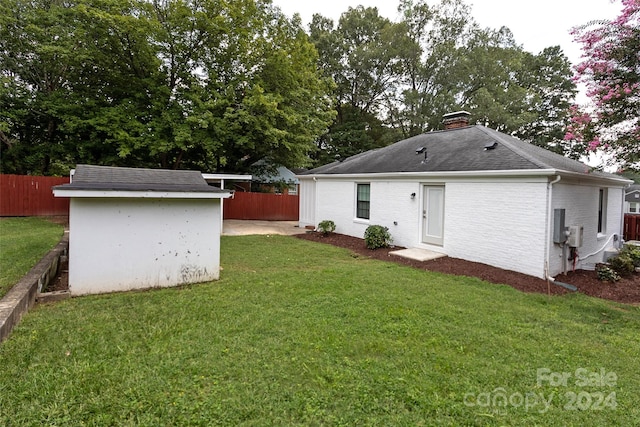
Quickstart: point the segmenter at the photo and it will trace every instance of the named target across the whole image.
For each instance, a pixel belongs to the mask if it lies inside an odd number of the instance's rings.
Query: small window
[[[629,205],[629,213],[640,213],[640,202],[631,202]]]
[[[370,184],[357,184],[356,209],[356,217],[362,219],[370,219]]]
[[[599,189],[598,213],[598,223],[597,232],[600,234],[604,234],[606,230],[606,213],[607,189]]]

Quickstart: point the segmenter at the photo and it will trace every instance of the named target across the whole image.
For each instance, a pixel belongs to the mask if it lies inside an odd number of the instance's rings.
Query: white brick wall
[[[553,277],[562,271],[562,248],[552,243],[553,208],[566,208],[566,225],[584,225],[584,244],[579,250],[579,258],[598,252],[577,263],[576,268],[591,269],[602,260],[602,250],[614,244],[609,238],[614,234],[621,235],[623,188],[608,187],[606,229],[603,235],[597,237],[598,186],[564,179],[553,186],[550,217],[548,225],[547,177],[528,178],[489,178],[483,179],[451,178],[446,181],[418,181],[407,179],[358,180],[371,185],[371,216],[370,221],[355,219],[356,183],[348,180],[319,178],[313,185],[315,209],[315,216],[304,212],[313,205],[304,201],[306,184],[302,180],[301,191],[301,223],[313,217],[316,223],[322,220],[334,220],[337,232],[362,238],[367,225],[376,224],[388,226],[396,245],[408,247],[421,247],[442,252],[455,257],[483,263],[544,278],[545,244],[549,249],[549,271]],[[422,224],[422,188],[424,184],[445,184],[445,204],[444,243],[442,247],[427,245],[421,242]],[[415,199],[410,198],[411,193],[416,193]]]
[[[603,249],[616,244],[609,238],[614,234],[621,236],[621,226],[622,216],[621,205],[623,194],[623,188],[608,187],[607,191],[608,195],[607,203],[606,226],[603,234],[598,236],[597,230],[599,195],[599,189],[604,187],[575,182],[564,179],[553,186],[553,197],[552,208],[565,209],[565,226],[580,225],[584,226],[583,246],[578,249],[579,258],[595,253],[596,254],[576,263],[576,269],[594,269],[596,263],[602,262]],[[550,235],[550,271],[553,276],[563,271],[562,260],[562,245],[554,245]],[[571,262],[567,262],[569,272],[573,267]]]
[[[69,287],[72,295],[121,291],[158,287],[174,286],[181,284],[216,280],[219,276],[221,208],[219,199],[187,199],[71,198],[70,207]]]
[[[546,182],[516,182],[505,180],[488,182],[451,182],[446,185],[445,249],[450,256],[488,264],[502,268],[540,277],[544,275],[546,199]]]
[[[387,225],[396,245],[408,247],[423,247],[446,253],[451,256],[489,264],[537,276],[542,276],[544,267],[544,247],[546,207],[546,179],[518,180],[509,179],[469,181],[451,180],[445,185],[445,227],[444,246],[440,247],[421,244],[422,209],[422,183],[408,180],[361,180],[356,182],[371,184],[371,217],[369,221],[355,219],[355,185],[353,181],[321,178],[316,183],[316,222],[323,220],[332,220],[337,224],[336,232],[362,238],[366,227],[371,224]],[[310,216],[302,213],[306,206],[301,202],[301,218]],[[410,198],[411,193],[416,193],[415,199]],[[443,184],[442,180],[430,184]]]

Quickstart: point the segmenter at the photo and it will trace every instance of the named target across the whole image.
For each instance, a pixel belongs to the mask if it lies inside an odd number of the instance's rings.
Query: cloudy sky
[[[573,40],[568,31],[573,27],[598,19],[609,19],[615,17],[621,9],[619,0],[613,3],[609,0],[546,0],[528,1],[506,0],[466,0],[472,7],[472,16],[484,27],[498,28],[505,25],[510,28],[517,42],[530,52],[537,53],[546,47],[559,44],[573,64],[579,62],[581,53],[580,48]],[[300,0],[273,0],[274,4],[280,7],[285,14],[291,16],[295,13],[299,13],[306,27],[314,13],[320,13],[337,21],[341,14],[351,6],[377,7],[381,15],[396,21],[398,0],[324,0],[320,1]]]

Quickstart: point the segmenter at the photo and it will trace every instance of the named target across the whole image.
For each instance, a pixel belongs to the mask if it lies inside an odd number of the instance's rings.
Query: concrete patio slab
[[[298,221],[273,221],[251,220],[224,220],[222,235],[232,236],[243,235],[262,235],[271,234],[286,235],[303,234],[307,231],[298,227]]]
[[[409,248],[396,251],[388,252],[390,254],[414,260],[421,261],[426,261],[446,256],[445,254],[440,253],[424,249],[416,248]]]

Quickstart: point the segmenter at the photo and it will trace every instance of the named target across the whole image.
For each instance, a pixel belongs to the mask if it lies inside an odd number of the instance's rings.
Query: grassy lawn
[[[640,355],[640,309],[577,295],[557,297],[523,294],[508,287],[489,284],[479,280],[425,272],[393,264],[355,257],[345,250],[282,236],[222,237],[222,280],[183,288],[77,298],[33,309],[0,348],[0,425],[251,425],[408,425],[562,425],[566,426],[640,425],[640,373],[637,368]]]
[[[58,243],[63,233],[63,227],[40,218],[29,217],[31,218],[8,218],[0,219],[0,298],[50,250]]]

